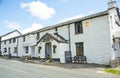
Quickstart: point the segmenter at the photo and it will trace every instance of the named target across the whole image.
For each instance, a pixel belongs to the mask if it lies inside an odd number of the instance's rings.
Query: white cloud
[[[33,23],[30,27],[20,31],[22,34],[23,34],[37,30],[43,28],[42,24]]]
[[[62,19],[59,23],[64,22],[75,19],[80,18],[85,16],[82,14],[75,16]]]
[[[8,21],[4,21],[5,26],[11,29],[19,29],[20,28],[20,24],[16,23],[18,22]]]
[[[97,13],[94,11],[90,11],[87,13],[92,14]]]
[[[48,7],[48,5],[42,2],[38,1],[32,1],[34,2],[25,3],[21,3],[21,8],[27,8],[31,15],[43,20],[46,20],[50,18],[54,15],[55,15],[55,12],[54,8]]]

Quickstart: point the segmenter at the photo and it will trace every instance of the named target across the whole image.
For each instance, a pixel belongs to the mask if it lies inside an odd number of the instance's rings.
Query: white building
[[[120,15],[118,7],[116,5],[116,1],[112,1],[108,3],[108,9],[105,11],[97,13],[92,15],[86,16],[82,18],[79,18],[65,22],[55,25],[44,28],[41,29],[33,32],[28,33],[23,35],[17,31],[17,30],[2,36],[1,37],[1,47],[2,55],[8,54],[11,53],[13,57],[14,56],[18,56],[21,57],[27,55],[31,55],[32,57],[36,57],[41,56],[39,57],[48,59],[47,58],[51,57],[54,59],[60,60],[61,63],[65,63],[65,52],[70,52],[72,57],[77,56],[83,55],[87,57],[87,62],[89,63],[108,64],[110,63],[108,62],[117,58],[120,58]],[[16,42],[14,43],[9,41],[13,40],[13,42],[15,38],[16,40]]]

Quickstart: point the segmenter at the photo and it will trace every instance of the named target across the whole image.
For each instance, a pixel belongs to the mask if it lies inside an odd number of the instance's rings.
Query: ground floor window
[[[8,53],[10,54],[10,46],[8,49]]]
[[[18,48],[16,47],[14,47],[14,53],[17,53],[18,52]]]
[[[7,48],[4,48],[4,53],[8,52],[7,51]]]
[[[76,56],[79,56],[84,55],[84,43],[82,42],[78,42],[80,43],[76,43]]]
[[[25,51],[26,49],[26,53],[28,53],[28,46],[26,46]]]

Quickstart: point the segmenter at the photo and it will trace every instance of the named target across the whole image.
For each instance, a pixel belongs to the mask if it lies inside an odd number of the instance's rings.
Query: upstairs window
[[[10,38],[9,43],[11,43],[11,39]]]
[[[13,43],[17,42],[16,41],[16,38],[13,38]]]
[[[84,32],[83,31],[82,21],[78,21],[80,22],[75,22],[75,34],[79,34]]]
[[[4,41],[4,44],[6,44],[6,41]]]
[[[25,36],[23,36],[23,42],[25,42]]]
[[[36,36],[37,41],[40,37],[39,31]]]

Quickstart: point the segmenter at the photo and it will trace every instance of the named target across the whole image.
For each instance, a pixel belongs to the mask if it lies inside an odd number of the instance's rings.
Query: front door
[[[51,47],[51,43],[46,43],[45,46],[45,58],[48,59],[51,57],[52,57],[52,52]]]
[[[35,47],[33,45],[31,48],[31,56],[34,57],[35,57]]]

